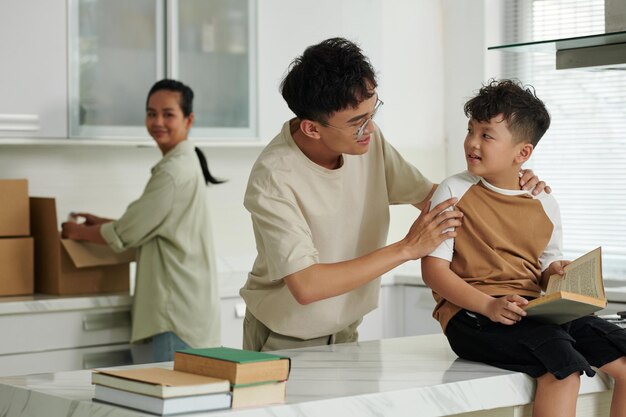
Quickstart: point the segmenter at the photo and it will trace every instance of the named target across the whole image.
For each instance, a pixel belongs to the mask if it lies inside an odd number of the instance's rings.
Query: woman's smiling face
[[[179,143],[187,139],[189,131],[193,123],[194,114],[192,113],[186,118],[180,106],[181,93],[168,90],[160,90],[155,92],[149,97],[146,112],[145,124],[149,133],[164,154],[168,152],[172,149]]]

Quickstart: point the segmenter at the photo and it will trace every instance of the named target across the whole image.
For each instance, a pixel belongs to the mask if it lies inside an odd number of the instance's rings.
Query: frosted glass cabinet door
[[[194,105],[195,123],[190,135],[197,138],[241,138],[245,140],[256,136],[256,109],[255,0],[69,0],[70,52],[70,137],[127,139],[132,138],[150,139],[144,127],[146,94],[155,81],[166,77],[180,80],[191,87],[195,94]]]
[[[146,94],[155,80],[164,77],[163,64],[164,46],[156,40],[163,37],[163,0],[71,0],[70,5],[70,137],[148,137],[144,127]]]
[[[171,50],[174,54],[172,73],[189,85],[194,89],[196,99],[194,103],[195,121],[192,135],[196,137],[227,136],[247,137],[254,136],[256,124],[254,73],[255,61],[253,44],[254,28],[254,3],[249,0],[178,0],[176,9],[178,16],[173,16],[172,35],[179,37]]]

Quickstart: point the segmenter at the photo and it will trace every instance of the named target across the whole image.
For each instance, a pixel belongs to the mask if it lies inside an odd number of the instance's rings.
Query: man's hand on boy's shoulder
[[[484,315],[488,317],[491,321],[501,323],[507,325],[511,325],[516,323],[522,319],[526,314],[522,307],[528,304],[528,300],[518,295],[508,295],[500,297],[493,297],[487,306]]]
[[[521,169],[520,172],[520,187],[525,190],[532,190],[532,195],[537,195],[543,191],[547,193],[551,193],[551,189],[545,182],[540,180],[534,173],[531,169]]]

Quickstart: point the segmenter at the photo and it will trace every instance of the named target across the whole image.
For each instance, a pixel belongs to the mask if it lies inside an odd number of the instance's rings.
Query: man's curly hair
[[[343,38],[332,38],[315,45],[309,46],[302,55],[294,59],[290,65],[288,72],[282,82],[280,87],[282,95],[289,107],[298,118],[312,120],[326,123],[328,119],[333,113],[348,108],[355,108],[363,101],[371,97],[377,85],[375,72],[368,59],[356,44]]]

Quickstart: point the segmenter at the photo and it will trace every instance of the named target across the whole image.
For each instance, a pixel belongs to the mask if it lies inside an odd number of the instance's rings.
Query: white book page
[[[562,291],[575,293],[597,298],[604,298],[604,289],[602,284],[600,247],[598,248],[575,260],[575,261],[565,267],[565,273],[561,278],[557,275],[551,276],[546,290],[546,294]]]

